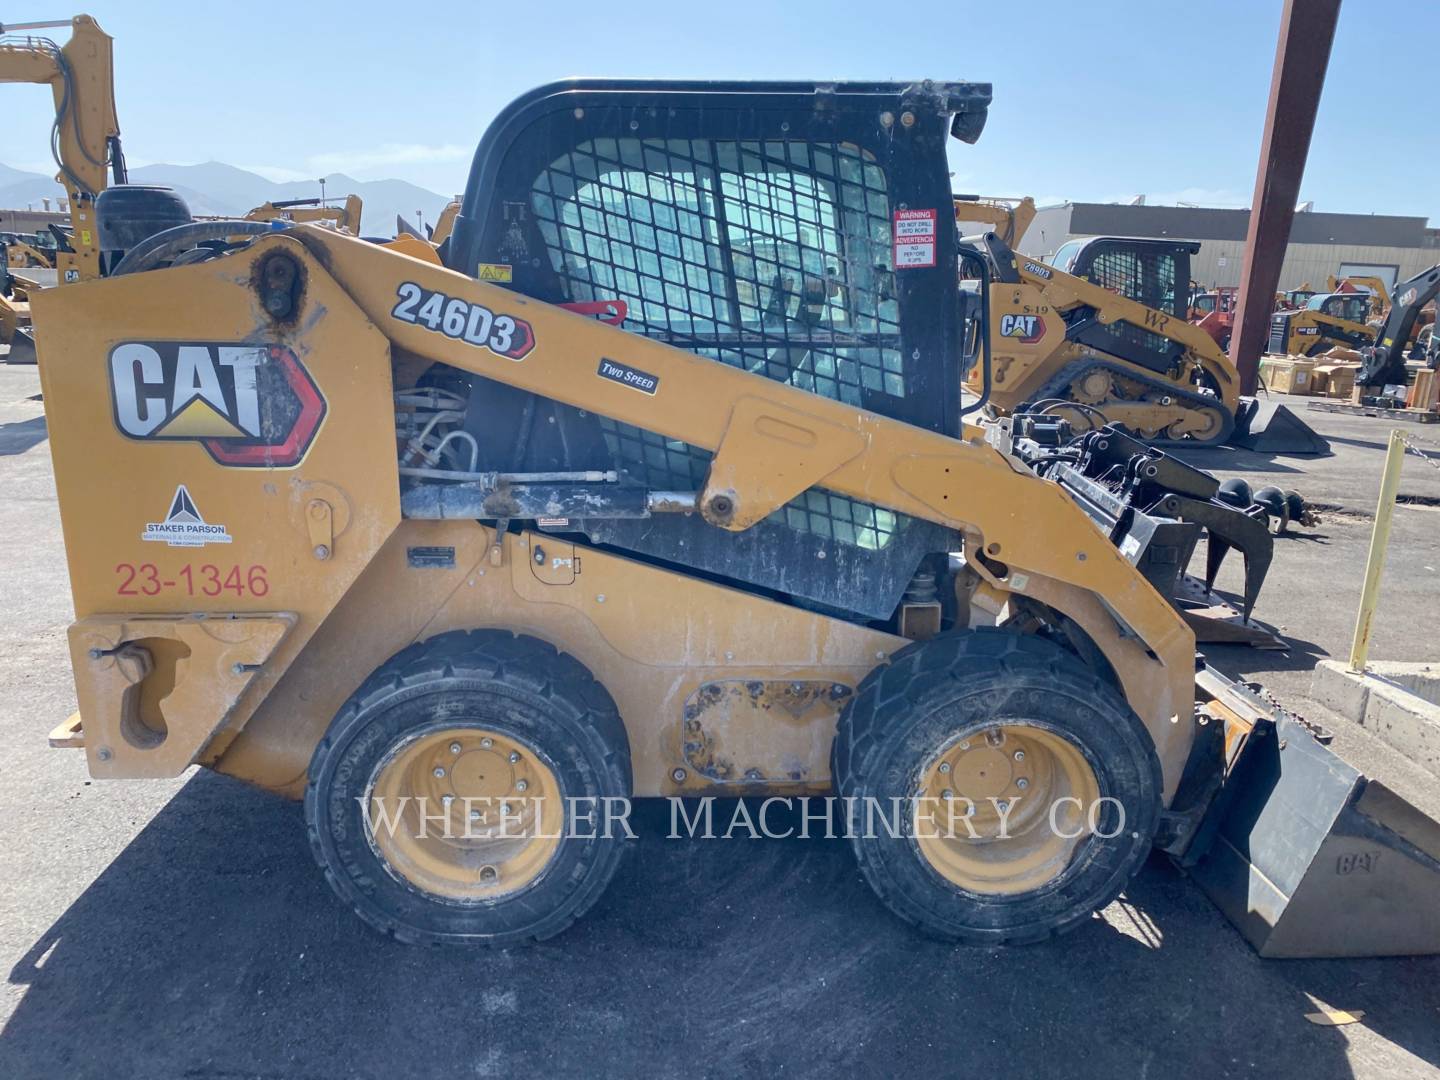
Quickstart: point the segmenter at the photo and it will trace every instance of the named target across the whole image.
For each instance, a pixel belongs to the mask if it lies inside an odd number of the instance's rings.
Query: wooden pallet
[[[1425,424],[1440,422],[1440,413],[1424,410],[1404,408],[1389,408],[1352,404],[1347,402],[1331,401],[1312,401],[1307,403],[1307,409],[1316,411],[1383,418]]]

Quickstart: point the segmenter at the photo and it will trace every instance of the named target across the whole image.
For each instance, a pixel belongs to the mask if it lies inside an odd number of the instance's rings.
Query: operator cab
[[[1188,322],[1190,258],[1200,250],[1199,242],[1127,237],[1089,237],[1070,241],[1060,247],[1051,265],[1156,311],[1153,329],[1123,319],[1108,323],[1078,312],[1069,333],[1072,339],[1108,354],[1117,355],[1160,374],[1172,370],[1185,352],[1185,345],[1160,333],[1169,317]]]
[[[517,100],[495,119],[478,148],[453,233],[441,252],[448,267],[541,300],[601,316],[630,332],[933,431],[959,436],[964,319],[955,274],[958,251],[946,149],[950,135],[972,143],[981,133],[990,97],[989,85],[962,83],[738,83],[578,80],[547,85]],[[922,559],[955,548],[947,530],[859,501],[812,489],[744,534],[715,530],[696,516],[666,515],[648,519],[594,518],[562,526],[595,542],[768,588],[801,601],[880,619],[890,617]],[[479,446],[478,469],[509,471],[612,469],[653,491],[692,491],[702,487],[711,454],[700,448],[476,377],[464,376],[470,398],[465,425]]]
[[[1316,294],[1306,302],[1306,309],[1337,318],[1364,324],[1369,316],[1370,306],[1370,293],[1348,293]]]
[[[1052,265],[1065,272],[1085,279],[1153,309],[1182,318],[1186,317],[1187,284],[1190,279],[1190,257],[1200,250],[1200,242],[1124,237],[1092,237],[1069,241],[1058,250]]]

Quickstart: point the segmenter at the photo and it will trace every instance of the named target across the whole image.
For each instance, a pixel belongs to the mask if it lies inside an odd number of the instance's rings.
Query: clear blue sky
[[[132,163],[224,161],[288,180],[340,170],[361,179],[401,177],[446,195],[462,189],[473,146],[498,107],[533,85],[573,74],[737,78],[938,78],[994,82],[995,101],[981,142],[951,151],[957,191],[1113,202],[1144,191],[1152,201],[1244,206],[1249,201],[1281,7],[1280,0],[1061,0],[862,3],[851,0],[727,0],[706,6],[675,0],[490,0],[468,3],[190,3],[89,0],[86,7],[116,39],[117,98],[126,151]],[[1440,6],[1430,0],[1346,0],[1302,192],[1319,210],[1415,214],[1440,224],[1433,75]],[[32,87],[0,86],[6,120],[0,131],[0,163],[48,171],[49,94]],[[0,15],[13,21],[64,16],[63,0],[0,0]]]

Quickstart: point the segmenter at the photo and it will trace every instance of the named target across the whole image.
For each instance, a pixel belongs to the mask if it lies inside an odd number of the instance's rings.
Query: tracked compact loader
[[[1033,942],[1077,925],[1115,897],[1155,845],[1209,874],[1206,885],[1275,935],[1246,931],[1272,953],[1440,948],[1433,912],[1440,830],[1358,775],[1315,795],[1291,785],[1290,761],[1334,759],[1299,721],[1196,661],[1194,636],[1167,595],[1215,494],[1213,479],[1103,428],[1075,437],[1064,418],[1032,414],[984,428],[963,417],[960,360],[971,341],[990,368],[989,259],[957,242],[945,144],[979,137],[991,95],[987,84],[632,83],[582,80],[542,87],[506,108],[481,141],[454,229],[442,245],[407,254],[311,224],[151,221],[155,234],[124,246],[107,277],[36,297],[40,360],[75,607],[70,642],[80,711],[52,739],[83,748],[95,777],[167,777],[198,763],[303,801],[312,848],[335,892],[367,921],[404,941],[508,943],[554,935],[591,907],[618,865],[625,831],[609,827],[625,796],[838,795],[861,870],[890,909],[931,934],[972,942]],[[1229,805],[1272,807],[1277,792],[1304,817],[1264,818],[1272,848],[1304,825],[1284,872],[1263,862]],[[1374,928],[1404,926],[1407,935],[1307,935],[1317,899]],[[1332,870],[1355,852],[1384,852],[1364,879]],[[961,260],[982,287],[961,295]]]
[[[991,335],[995,353],[988,376],[977,364],[968,371],[969,389],[979,394],[988,377],[987,410],[1002,416],[1036,406],[1066,415],[1080,428],[1118,422],[1151,443],[1222,443],[1233,433],[1242,405],[1237,371],[1209,333],[1189,323],[1189,259],[1200,248],[1196,242],[1120,237],[1096,237],[1067,243],[1049,263],[1016,254],[996,236],[982,238],[992,279],[989,302],[998,324]]]
[[[1225,443],[1283,453],[1324,453],[1328,445],[1285,406],[1271,407],[1262,416],[1257,400],[1239,396],[1240,376],[1211,329],[1190,323],[1189,266],[1200,245],[1194,241],[1122,237],[1090,237],[1067,242],[1049,262],[1018,254],[997,234],[974,238],[988,266],[993,355],[988,371],[970,359],[966,389],[982,396],[983,414],[991,419],[1036,410],[1067,417],[1076,429],[1096,429],[1110,423],[1120,424],[1153,446],[1198,446]]]

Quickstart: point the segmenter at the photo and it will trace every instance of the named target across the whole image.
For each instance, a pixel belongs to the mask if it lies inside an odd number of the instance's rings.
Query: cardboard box
[[[1437,372],[1427,369],[1422,369],[1416,373],[1416,377],[1408,398],[1409,407],[1426,411],[1435,411],[1438,397],[1440,397],[1440,379],[1437,379]]]
[[[1316,394],[1322,394],[1328,398],[1349,399],[1359,370],[1356,364],[1326,364],[1315,367],[1312,383]]]
[[[1275,358],[1266,358],[1262,361],[1260,375],[1266,386],[1272,392],[1297,395],[1313,395],[1313,375],[1316,363],[1313,359],[1297,357]]]

